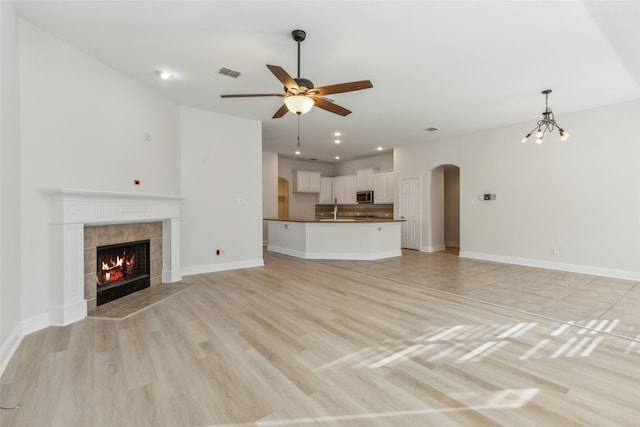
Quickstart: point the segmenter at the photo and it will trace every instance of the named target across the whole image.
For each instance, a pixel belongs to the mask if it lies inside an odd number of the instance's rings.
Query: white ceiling
[[[279,119],[270,119],[283,101],[280,97],[221,99],[219,94],[244,93],[278,93],[283,87],[264,65],[278,65],[297,77],[297,47],[289,33],[297,28],[307,31],[307,39],[301,44],[301,77],[310,79],[318,86],[368,79],[373,82],[372,89],[329,96],[338,104],[354,112],[345,118],[316,108],[300,118],[302,158],[330,162],[339,154],[341,161],[378,154],[376,146],[388,150],[401,145],[424,143],[449,136],[523,122],[522,134],[528,132],[544,111],[543,89],[552,88],[549,103],[560,125],[564,113],[640,98],[640,1],[485,1],[180,1],[20,1],[14,2],[20,16],[113,68],[180,104],[263,121],[263,150],[291,156],[297,148],[297,118],[291,112]],[[158,69],[169,69],[177,77],[170,81],[160,81],[154,71]],[[236,80],[217,73],[222,66],[243,72]],[[341,145],[333,144],[333,131],[342,131]],[[430,126],[441,128],[436,133],[423,130]],[[523,135],[515,134],[513,139],[516,144]]]

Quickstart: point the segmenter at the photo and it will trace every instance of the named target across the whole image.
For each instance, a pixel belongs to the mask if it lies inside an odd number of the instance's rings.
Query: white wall
[[[278,217],[278,154],[270,152],[262,152],[262,186],[263,208],[262,214],[264,218],[271,218],[273,219]],[[268,223],[263,220],[263,245],[268,241]]]
[[[263,265],[262,248],[262,184],[261,122],[249,120],[191,108],[180,107],[181,193],[185,198],[181,212],[181,262],[184,275]],[[217,257],[215,250],[220,249],[225,253]]]
[[[413,146],[397,148],[394,153],[397,176],[428,176],[431,169],[444,164],[454,164],[460,166],[460,239],[464,256],[639,279],[640,227],[640,143],[636,124],[640,115],[640,100],[569,114],[556,113],[556,118],[572,135],[568,141],[561,142],[556,132],[546,138],[542,145],[528,143],[523,145],[518,142],[530,126],[529,122]],[[497,201],[479,202],[478,195],[486,192],[497,194]],[[428,212],[429,186],[423,186],[423,212]],[[427,218],[423,220],[423,243],[428,240]],[[552,247],[557,248],[556,256],[549,253]]]
[[[15,267],[20,265],[20,168],[19,93],[18,41],[18,23],[16,14],[11,3],[2,1],[0,5],[0,254],[0,326],[0,375],[21,339],[21,320],[20,303],[21,299],[20,278],[20,269]]]
[[[372,168],[377,171],[382,171],[393,170],[394,167],[393,162],[393,153],[386,153],[388,154],[383,154],[350,161],[340,162],[335,165],[335,176],[354,175],[358,169]]]
[[[302,170],[320,172],[322,176],[330,177],[334,176],[334,165],[327,163],[280,158],[278,162],[278,176],[283,178],[289,181],[289,218],[294,219],[309,219],[315,217],[315,205],[318,201],[318,195],[314,194],[298,193],[294,192],[295,187],[294,170]]]
[[[21,152],[22,242],[21,256],[22,318],[41,323],[49,308],[49,276],[57,272],[57,266],[49,265],[50,253],[48,236],[49,199],[41,190],[56,188],[74,188],[96,190],[166,194],[178,194],[180,187],[178,129],[178,106],[173,103],[23,20],[19,20]],[[145,132],[151,132],[152,142],[144,141]],[[133,179],[141,179],[142,186],[133,186]]]
[[[430,186],[430,198],[428,201],[429,204],[430,220],[427,224],[428,225],[427,234],[428,244],[427,249],[429,252],[443,250],[445,249],[444,234],[445,215],[444,202],[444,171],[443,167],[438,167],[432,170],[428,181]]]

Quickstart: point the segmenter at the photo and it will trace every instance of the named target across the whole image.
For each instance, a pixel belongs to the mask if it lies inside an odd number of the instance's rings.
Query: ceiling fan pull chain
[[[300,115],[297,115],[297,119],[298,133],[297,137],[298,147],[300,147]]]

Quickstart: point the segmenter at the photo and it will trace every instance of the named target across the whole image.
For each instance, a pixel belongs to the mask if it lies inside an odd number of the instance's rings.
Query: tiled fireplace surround
[[[52,265],[61,265],[63,271],[51,274],[50,325],[64,326],[86,317],[88,308],[95,307],[96,286],[95,282],[96,266],[96,246],[135,240],[149,239],[151,244],[151,284],[176,282],[182,279],[179,255],[180,237],[180,205],[182,197],[174,196],[63,189],[49,192],[51,199],[51,249]]]
[[[96,307],[96,299],[97,287],[96,283],[97,261],[97,248],[102,246],[146,240],[150,240],[150,285],[154,286],[162,283],[162,243],[163,225],[161,221],[156,222],[100,225],[84,225],[84,297],[87,302],[87,309],[90,310]]]

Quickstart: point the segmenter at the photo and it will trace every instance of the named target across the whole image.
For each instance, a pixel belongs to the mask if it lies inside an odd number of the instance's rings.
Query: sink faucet
[[[338,209],[337,198],[335,198],[334,201],[333,218],[335,222],[337,219],[337,213]]]

